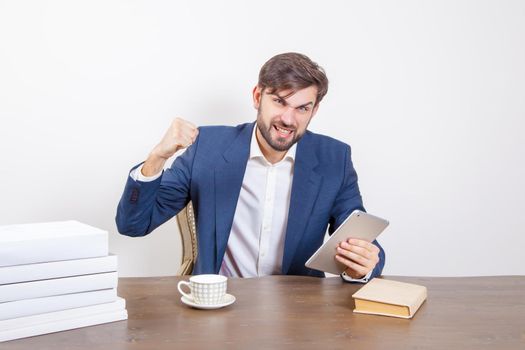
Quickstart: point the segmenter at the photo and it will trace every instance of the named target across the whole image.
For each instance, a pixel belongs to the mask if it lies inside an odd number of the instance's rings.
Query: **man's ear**
[[[253,100],[253,105],[255,109],[259,109],[259,108],[261,101],[263,90],[260,86],[259,87],[258,85],[254,87],[252,92]]]

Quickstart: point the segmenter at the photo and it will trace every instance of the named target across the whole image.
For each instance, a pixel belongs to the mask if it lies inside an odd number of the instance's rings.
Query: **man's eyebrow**
[[[296,107],[294,108],[300,108],[305,107],[311,105],[313,106],[314,103],[312,101],[307,103],[306,103]]]
[[[269,93],[269,95],[272,95],[282,100],[287,106],[288,102],[286,101],[286,97],[290,96],[291,95],[285,96],[283,97],[276,93]],[[311,101],[304,104],[294,107],[295,108],[300,108],[305,107],[309,105],[313,105],[314,104],[313,101]]]

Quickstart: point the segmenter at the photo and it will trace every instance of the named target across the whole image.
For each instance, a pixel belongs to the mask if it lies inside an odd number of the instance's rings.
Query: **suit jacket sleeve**
[[[332,234],[354,210],[358,210],[365,211],[359,189],[358,184],[358,179],[357,174],[353,166],[351,158],[351,150],[349,146],[347,146],[345,157],[344,179],[339,192],[332,207],[329,230],[329,234]],[[375,239],[373,243],[380,249],[379,258],[380,260],[372,272],[370,279],[381,275],[385,262],[385,253],[383,249]]]
[[[189,147],[183,154],[176,158],[171,167],[164,172],[160,178],[150,182],[135,181],[128,175],[124,191],[117,208],[116,222],[118,230],[121,234],[132,236],[143,236],[148,234],[156,228],[174,216],[187,205],[190,200],[190,193],[191,177],[193,162],[198,145],[198,137],[194,144]],[[137,168],[140,164],[131,169]]]

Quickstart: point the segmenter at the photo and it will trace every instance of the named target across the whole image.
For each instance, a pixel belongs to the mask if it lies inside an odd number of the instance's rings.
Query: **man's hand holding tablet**
[[[357,279],[362,278],[372,271],[379,261],[379,248],[372,243],[383,230],[388,226],[389,222],[383,219],[361,211],[356,210],[344,221],[332,235],[312,256],[305,265],[310,268],[335,274],[340,274],[345,271],[348,276]]]
[[[376,245],[361,239],[351,238],[346,241],[341,242],[337,248],[337,252],[336,259],[347,267],[345,271],[348,276],[355,279],[360,279],[366,276],[369,272],[373,270],[379,261],[379,249]]]

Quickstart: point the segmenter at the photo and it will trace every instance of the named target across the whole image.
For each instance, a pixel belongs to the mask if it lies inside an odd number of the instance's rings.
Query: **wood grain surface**
[[[390,279],[425,285],[428,289],[428,298],[412,320],[352,313],[354,305],[351,295],[362,285],[345,283],[339,278],[321,278],[290,276],[270,276],[261,278],[228,280],[228,292],[238,298],[234,304],[219,310],[198,310],[183,305],[176,287],[178,281],[189,277],[137,278],[120,278],[119,283],[119,295],[126,298],[129,320],[1,343],[0,349],[54,349],[280,349],[518,349],[525,349],[525,276],[448,278],[412,277],[384,277]]]

